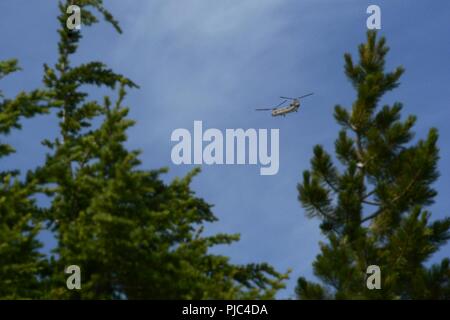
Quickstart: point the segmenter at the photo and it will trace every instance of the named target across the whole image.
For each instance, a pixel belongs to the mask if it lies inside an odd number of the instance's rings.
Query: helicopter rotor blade
[[[297,99],[301,99],[305,97],[313,95],[315,93],[311,93],[304,95],[297,98]]]
[[[284,99],[293,100],[297,99],[301,99],[308,96],[313,95],[313,93],[311,93],[295,98],[281,96],[280,98]]]
[[[288,100],[285,100],[283,101],[277,105],[271,108],[258,108],[254,110],[258,111],[266,111],[273,110],[277,108],[286,102]]]
[[[286,99],[280,103],[276,106],[273,108],[276,108],[280,106],[286,102],[288,100]]]

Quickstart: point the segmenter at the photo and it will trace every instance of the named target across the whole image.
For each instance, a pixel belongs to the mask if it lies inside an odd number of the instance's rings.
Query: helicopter
[[[313,93],[309,93],[309,94],[294,98],[286,97],[281,96],[280,98],[285,100],[276,106],[271,108],[258,108],[254,110],[259,111],[272,111],[271,114],[273,117],[280,116],[284,116],[289,113],[293,112],[297,112],[300,106],[300,99],[304,98],[308,96],[313,95]],[[281,104],[282,105],[289,100],[293,101],[287,106],[283,107],[280,108]]]

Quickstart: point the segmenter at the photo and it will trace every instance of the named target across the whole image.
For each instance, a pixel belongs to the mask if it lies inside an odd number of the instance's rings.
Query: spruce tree
[[[32,196],[35,191],[35,180],[21,178],[19,170],[7,170],[0,167],[0,299],[17,299],[38,298],[42,292],[38,277],[45,267],[43,255],[38,252],[42,244],[36,239],[40,229],[40,225],[36,219],[38,210]],[[13,99],[6,99],[0,91],[0,137],[4,140],[6,136],[10,134],[12,130],[21,128],[20,118],[30,118],[37,114],[47,111],[44,105],[45,95],[42,91],[34,91],[30,93],[21,92]],[[20,69],[16,60],[0,61],[0,80],[7,75]],[[14,147],[4,141],[0,141],[0,160],[5,157],[15,152]]]
[[[40,182],[41,191],[50,196],[51,204],[43,216],[56,236],[58,243],[51,261],[51,270],[45,280],[50,298],[97,299],[148,299],[265,298],[272,298],[285,277],[266,264],[234,265],[226,257],[209,253],[211,247],[230,243],[238,239],[237,235],[219,234],[211,236],[203,236],[203,224],[217,220],[209,204],[196,196],[190,188],[190,183],[197,170],[169,184],[164,183],[160,177],[166,170],[145,170],[140,167],[139,151],[128,151],[124,145],[127,139],[127,129],[135,123],[127,118],[128,108],[123,104],[127,89],[138,87],[132,81],[108,68],[102,62],[92,62],[73,67],[70,60],[77,50],[81,37],[87,26],[97,22],[94,10],[100,13],[117,31],[121,31],[117,22],[103,6],[100,0],[78,0],[77,5],[81,7],[82,31],[66,29],[66,8],[69,3],[60,3],[59,58],[54,67],[45,66],[44,84],[59,119],[60,137],[43,141],[50,149],[45,164],[36,170],[35,176]],[[117,99],[106,97],[101,103],[89,99],[89,95],[82,90],[89,85],[102,86],[117,91]],[[77,265],[82,269],[82,290],[67,290],[65,268],[70,265]]]
[[[412,129],[416,121],[416,116],[401,117],[402,103],[380,106],[383,95],[397,87],[404,71],[401,66],[390,72],[385,72],[385,58],[388,51],[384,37],[377,39],[377,33],[371,30],[367,35],[367,42],[359,46],[359,61],[355,64],[350,54],[345,54],[345,74],[356,91],[356,99],[350,109],[336,105],[334,116],[341,129],[335,144],[335,159],[319,145],[315,146],[310,170],[304,171],[303,180],[298,186],[299,200],[305,209],[308,217],[315,217],[321,220],[321,229],[328,241],[320,244],[321,250],[313,265],[315,275],[322,281],[323,285],[300,278],[296,290],[298,298],[305,299],[450,299],[450,273],[449,258],[429,268],[424,264],[449,239],[450,218],[431,221],[431,214],[426,208],[433,203],[437,192],[432,185],[439,176],[437,168],[439,155],[437,130],[432,128],[425,139],[415,140]],[[366,270],[369,265],[378,265],[381,270],[381,290],[369,290],[366,286]]]

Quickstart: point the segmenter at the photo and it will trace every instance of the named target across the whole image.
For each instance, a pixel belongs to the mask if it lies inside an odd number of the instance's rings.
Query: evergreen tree
[[[355,64],[350,54],[345,54],[345,73],[358,94],[350,110],[338,105],[335,108],[334,118],[342,128],[335,143],[335,154],[341,165],[337,165],[320,144],[315,147],[310,170],[303,173],[303,182],[298,185],[299,198],[309,217],[317,217],[322,221],[321,229],[328,241],[321,244],[321,251],[313,265],[315,274],[324,284],[311,283],[300,277],[296,291],[300,299],[450,299],[450,274],[449,259],[445,259],[439,264],[426,268],[425,263],[450,237],[450,218],[431,221],[431,214],[425,208],[433,203],[437,193],[431,185],[438,178],[437,163],[439,158],[437,145],[438,133],[434,128],[430,130],[426,139],[415,141],[412,129],[416,121],[414,115],[401,120],[402,103],[379,106],[383,95],[397,87],[404,70],[400,67],[391,72],[385,72],[385,57],[388,52],[384,37],[377,40],[376,32],[370,31],[367,36],[367,43],[359,45],[359,62]],[[378,265],[381,270],[382,290],[369,290],[366,286],[366,270],[369,265]]]
[[[37,298],[41,294],[38,276],[44,267],[43,257],[38,250],[41,245],[36,238],[41,226],[35,220],[37,209],[32,198],[35,188],[35,183],[28,180],[24,181],[20,178],[18,170],[6,170],[1,167],[0,172],[0,299],[14,299]],[[34,91],[30,93],[21,92],[13,99],[6,99],[0,91],[0,135],[4,137],[11,133],[11,129],[21,129],[20,118],[29,118],[38,113],[45,112],[46,108],[41,104],[45,97],[44,92]],[[19,69],[16,60],[0,61],[0,79]],[[16,151],[7,143],[0,143],[0,159]]]
[[[60,137],[43,142],[50,148],[45,165],[36,170],[35,177],[39,179],[41,188],[51,199],[51,205],[45,212],[45,218],[56,235],[58,244],[51,262],[51,270],[46,279],[49,298],[95,299],[128,298],[169,298],[203,299],[210,298],[272,298],[285,277],[266,264],[234,265],[224,256],[211,254],[209,250],[212,246],[231,243],[239,238],[235,235],[219,234],[207,237],[202,234],[204,223],[216,221],[209,204],[194,195],[189,185],[197,170],[166,185],[159,176],[166,170],[140,170],[139,152],[127,150],[124,145],[127,139],[126,130],[135,123],[127,118],[128,108],[123,105],[127,88],[137,87],[132,81],[110,70],[102,62],[91,62],[76,66],[71,66],[70,59],[77,49],[82,35],[80,31],[66,29],[67,4],[60,3],[59,58],[54,68],[45,65],[44,83],[59,118]],[[79,0],[83,28],[98,21],[92,10],[95,9],[120,32],[119,24],[103,6],[100,0]],[[118,98],[114,103],[107,96],[102,103],[92,100],[82,89],[89,85],[102,86],[118,91]],[[80,265],[82,276],[82,290],[67,290],[65,268],[70,265]]]

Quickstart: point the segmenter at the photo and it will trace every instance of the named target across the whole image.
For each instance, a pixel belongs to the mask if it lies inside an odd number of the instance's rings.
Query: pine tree
[[[355,101],[349,110],[339,105],[335,107],[334,117],[342,128],[335,143],[335,152],[339,165],[319,144],[315,147],[310,170],[303,173],[303,182],[298,185],[299,199],[306,211],[308,217],[318,217],[321,221],[321,229],[328,241],[321,244],[321,251],[313,264],[314,272],[324,285],[317,284],[300,277],[296,290],[298,297],[304,299],[450,299],[450,259],[446,259],[428,269],[424,263],[450,238],[450,218],[431,221],[431,213],[425,208],[432,204],[437,193],[432,184],[439,176],[437,166],[439,156],[437,130],[432,128],[425,139],[414,141],[413,127],[417,117],[401,118],[402,103],[380,106],[380,101],[384,94],[396,88],[404,71],[400,66],[391,72],[385,72],[385,57],[389,50],[384,38],[377,39],[377,32],[370,31],[367,35],[367,42],[359,46],[359,62],[355,64],[350,54],[345,54],[345,73],[357,92]],[[366,270],[369,265],[378,265],[381,270],[382,290],[369,290],[366,286]]]
[[[32,198],[35,191],[35,181],[21,179],[19,170],[8,170],[0,169],[0,299],[16,299],[37,298],[41,294],[38,277],[45,267],[43,256],[38,252],[41,245],[36,236],[40,230],[40,224],[36,222],[37,208]],[[30,93],[21,92],[13,99],[6,99],[0,91],[0,135],[4,137],[11,133],[11,129],[21,129],[20,118],[30,118],[36,114],[45,112],[47,108],[43,104],[46,95],[40,91],[34,91]],[[16,60],[0,61],[0,79],[13,72],[19,70]],[[5,157],[16,151],[9,143],[0,143],[0,159]]]
[[[124,145],[127,139],[126,130],[135,123],[127,118],[128,108],[123,105],[127,89],[138,88],[131,80],[110,70],[102,62],[91,62],[76,66],[71,66],[70,59],[77,49],[82,35],[80,31],[66,29],[66,8],[69,3],[60,3],[59,58],[54,68],[45,65],[44,84],[59,118],[60,137],[43,142],[50,148],[45,165],[36,170],[35,177],[39,179],[41,188],[51,199],[51,205],[45,212],[45,218],[56,235],[58,244],[51,262],[51,271],[46,278],[48,297],[82,299],[127,299],[178,298],[186,299],[225,298],[272,298],[285,277],[266,264],[234,265],[226,257],[209,253],[212,246],[230,243],[239,239],[236,235],[219,234],[212,236],[203,236],[203,224],[216,220],[209,204],[195,196],[189,185],[197,170],[169,184],[164,183],[160,177],[166,170],[140,170],[139,151],[128,151]],[[78,0],[77,5],[81,7],[83,28],[97,22],[92,10],[96,9],[117,31],[121,31],[117,22],[103,6],[100,0]],[[102,86],[119,91],[115,103],[107,96],[102,103],[91,100],[81,89],[89,85]],[[80,265],[82,276],[82,290],[66,290],[64,269],[69,265]]]

